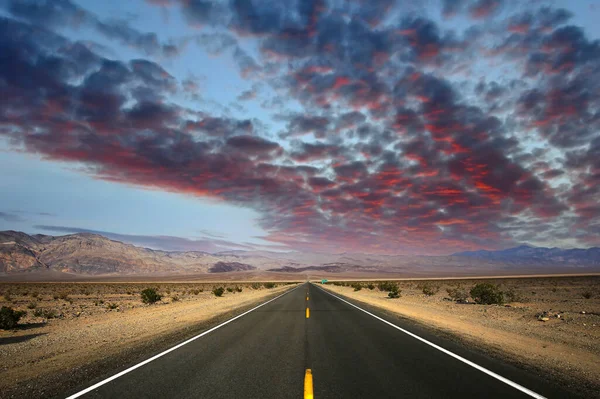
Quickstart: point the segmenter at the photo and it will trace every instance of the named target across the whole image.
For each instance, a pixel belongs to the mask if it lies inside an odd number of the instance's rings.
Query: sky
[[[600,246],[600,40],[600,1],[432,0],[154,0],[56,1],[0,0],[0,229],[57,235],[89,231],[138,245],[167,250],[255,250],[439,255],[474,249],[500,249],[522,244],[568,248]]]

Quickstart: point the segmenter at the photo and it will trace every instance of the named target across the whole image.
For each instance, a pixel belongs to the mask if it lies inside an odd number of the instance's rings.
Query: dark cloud
[[[76,29],[82,26],[91,27],[109,39],[115,40],[124,45],[132,47],[147,55],[170,57],[179,55],[182,44],[161,42],[155,32],[142,32],[132,27],[128,21],[115,19],[107,20],[102,20],[92,13],[78,6],[70,0],[6,0],[5,4],[8,11],[14,16],[27,20],[36,25],[40,25],[52,28],[59,28],[67,26]]]
[[[19,216],[12,213],[2,212],[0,212],[0,220],[2,220],[6,222],[19,222],[25,220]]]
[[[600,102],[600,45],[579,27],[570,24],[570,12],[550,7],[524,6],[514,11],[500,0],[442,1],[443,16],[470,15],[473,26],[451,30],[420,12],[406,12],[407,5],[394,2],[274,1],[232,1],[228,2],[151,0],[152,4],[179,8],[190,25],[212,27],[193,34],[193,40],[211,55],[231,57],[244,79],[262,84],[236,94],[240,101],[260,100],[271,115],[273,124],[183,107],[172,102],[174,92],[198,95],[198,84],[188,79],[179,84],[161,64],[140,58],[127,62],[103,58],[82,43],[73,43],[49,29],[63,24],[74,24],[68,2],[56,3],[63,11],[19,10],[27,21],[44,21],[41,28],[4,18],[0,24],[0,132],[17,147],[48,159],[83,164],[95,178],[213,198],[256,210],[268,241],[297,249],[327,251],[356,250],[391,253],[450,252],[478,247],[499,248],[527,236],[540,241],[557,239],[589,244],[595,241],[585,237],[600,225],[597,201],[600,176]],[[156,37],[134,34],[126,28],[113,30],[142,49],[162,44]],[[490,65],[500,65],[498,72],[480,79]],[[504,20],[480,21],[507,12]]]

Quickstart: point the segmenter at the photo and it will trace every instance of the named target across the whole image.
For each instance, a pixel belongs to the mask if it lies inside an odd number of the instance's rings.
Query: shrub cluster
[[[19,321],[22,317],[26,315],[26,311],[17,311],[10,307],[3,306],[0,310],[0,329],[12,329],[16,327]]]
[[[267,282],[263,284],[265,288],[270,289],[274,288],[276,286],[275,283],[271,282]]]
[[[489,283],[481,283],[476,285],[470,290],[470,294],[474,301],[479,304],[502,304],[504,301],[504,293],[500,290],[499,286]]]
[[[363,288],[361,283],[356,282],[351,284],[351,287],[354,288],[354,291],[359,291]]]
[[[162,296],[158,293],[156,289],[152,288],[146,288],[148,289],[144,289],[141,293],[141,298],[142,302],[148,304],[152,304],[157,302],[161,300]]]
[[[432,296],[436,294],[439,290],[439,286],[431,284],[432,283],[426,282],[418,285],[417,284],[417,288],[422,290],[423,294],[427,296]]]
[[[383,282],[380,282],[378,285],[378,289],[381,291],[393,291],[395,288],[397,291],[398,287],[398,284],[393,282],[387,281]]]
[[[225,291],[223,287],[217,287],[212,290],[212,293],[217,297],[221,297]]]

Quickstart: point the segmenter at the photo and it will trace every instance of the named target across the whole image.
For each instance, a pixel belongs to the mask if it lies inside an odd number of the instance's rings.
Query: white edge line
[[[296,287],[249,310],[222,323],[200,334],[193,337],[154,356],[118,373],[99,382],[89,387],[66,398],[67,399],[72,399],[77,398],[130,372],[151,362],[185,345],[216,330],[237,319],[242,317],[247,314],[297,289],[304,284],[300,284]]]
[[[527,388],[485,368],[454,353],[429,341],[394,324],[365,310],[350,302],[345,300],[323,288],[317,287],[322,291],[342,301],[367,314],[406,334],[440,351],[474,368],[508,385],[532,397],[539,399],[546,399],[545,397]]]

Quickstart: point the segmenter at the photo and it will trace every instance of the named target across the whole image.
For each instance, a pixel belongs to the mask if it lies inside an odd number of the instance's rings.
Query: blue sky
[[[567,247],[600,245],[599,155],[600,147],[600,26],[600,2],[480,0],[400,1],[192,1],[168,0],[102,1],[2,1],[0,5],[4,56],[0,62],[0,160],[0,228],[47,234],[93,231],[128,242],[163,249],[216,251],[234,249],[300,250],[304,251],[443,254],[467,249],[508,247],[522,243]]]

